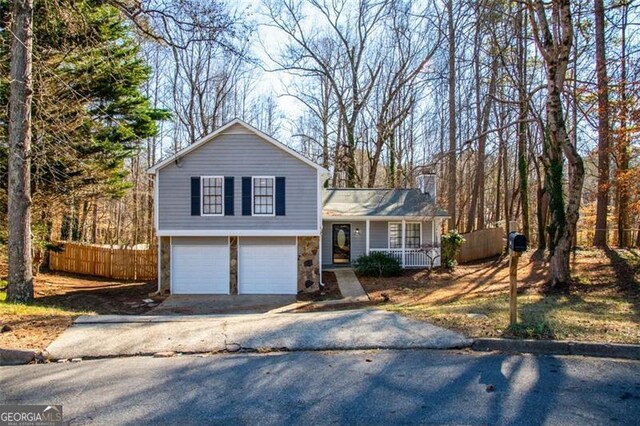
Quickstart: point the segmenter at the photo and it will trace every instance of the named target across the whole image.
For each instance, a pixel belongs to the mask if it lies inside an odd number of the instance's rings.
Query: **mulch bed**
[[[60,307],[66,310],[76,311],[93,312],[97,314],[115,314],[134,315],[146,313],[161,301],[158,299],[155,304],[146,304],[142,299],[150,299],[149,294],[157,290],[157,285],[155,281],[147,282],[125,281],[61,273],[54,274],[41,274],[37,277],[35,291],[35,304],[42,306]]]
[[[322,281],[325,285],[322,289],[311,293],[299,293],[297,299],[300,301],[309,301],[314,302],[319,301],[340,299],[342,298],[335,274],[332,272],[324,271],[322,274]]]

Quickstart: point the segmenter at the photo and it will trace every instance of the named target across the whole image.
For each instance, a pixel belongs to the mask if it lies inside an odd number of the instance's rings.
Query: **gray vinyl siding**
[[[351,258],[352,262],[366,252],[366,238],[365,234],[366,230],[366,223],[358,221],[323,221],[322,240],[322,264],[329,265],[333,263],[332,252],[333,243],[332,238],[332,224],[351,224]],[[359,235],[354,234],[357,227],[360,231]]]
[[[362,255],[366,253],[366,224],[363,220],[363,222],[351,222],[351,231],[352,235],[351,240],[351,256],[352,262],[356,260]],[[355,235],[355,230],[357,227],[360,231],[359,235]]]
[[[432,221],[426,221],[422,223],[422,244],[431,244],[432,242]]]
[[[370,221],[370,248],[388,248],[388,222],[384,221]]]
[[[318,228],[317,220],[318,210],[318,170],[305,163],[254,134],[224,133],[179,159],[178,164],[172,163],[158,171],[159,192],[158,207],[159,230],[314,230]],[[190,203],[190,178],[199,176],[234,176],[234,216],[191,216]],[[242,178],[251,176],[284,176],[286,188],[286,216],[242,216]]]

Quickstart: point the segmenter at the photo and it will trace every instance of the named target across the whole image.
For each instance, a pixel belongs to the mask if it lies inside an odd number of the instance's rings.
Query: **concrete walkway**
[[[331,271],[335,274],[340,291],[343,297],[344,298],[340,301],[344,303],[357,302],[368,302],[369,298],[352,269],[335,269]]]
[[[438,349],[468,347],[473,341],[457,333],[427,323],[414,320],[389,312],[373,309],[347,311],[282,314],[213,315],[207,316],[122,316],[112,315],[79,317],[74,324],[46,349],[52,359],[138,355],[148,355],[160,352],[177,352],[190,353],[246,350],[344,350],[377,348],[386,349]]]

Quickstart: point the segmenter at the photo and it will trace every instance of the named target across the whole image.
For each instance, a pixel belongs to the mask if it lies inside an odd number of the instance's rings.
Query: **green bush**
[[[454,267],[457,263],[456,258],[460,251],[460,249],[465,240],[456,230],[450,230],[449,232],[441,237],[441,247],[442,265],[446,267],[450,268]]]
[[[355,271],[359,274],[366,276],[370,276],[387,277],[400,275],[402,270],[400,262],[395,258],[383,252],[373,252],[368,255],[363,255],[358,258],[355,263]]]
[[[535,323],[519,323],[508,327],[505,333],[505,337],[512,338],[535,339],[555,339],[556,337],[554,332],[551,326],[545,322],[539,322]]]

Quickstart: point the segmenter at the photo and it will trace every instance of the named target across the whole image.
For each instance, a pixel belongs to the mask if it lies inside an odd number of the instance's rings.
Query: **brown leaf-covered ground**
[[[519,262],[518,275],[519,326],[509,329],[508,258],[492,259],[487,261],[458,266],[452,271],[405,271],[400,277],[390,278],[359,277],[362,283],[372,299],[379,302],[381,307],[457,330],[473,337],[509,337],[546,338],[627,343],[640,343],[640,250],[602,250],[576,250],[572,260],[573,284],[569,295],[547,294],[548,268],[545,257],[539,253],[525,253]]]
[[[5,303],[6,293],[3,289],[6,285],[6,258],[0,253],[0,308],[0,340],[0,348],[31,349],[39,350],[43,349],[71,324],[75,317],[85,314],[142,314],[153,307],[143,301],[157,288],[155,283],[119,281],[66,274],[40,273],[35,280],[35,302],[31,305]]]

